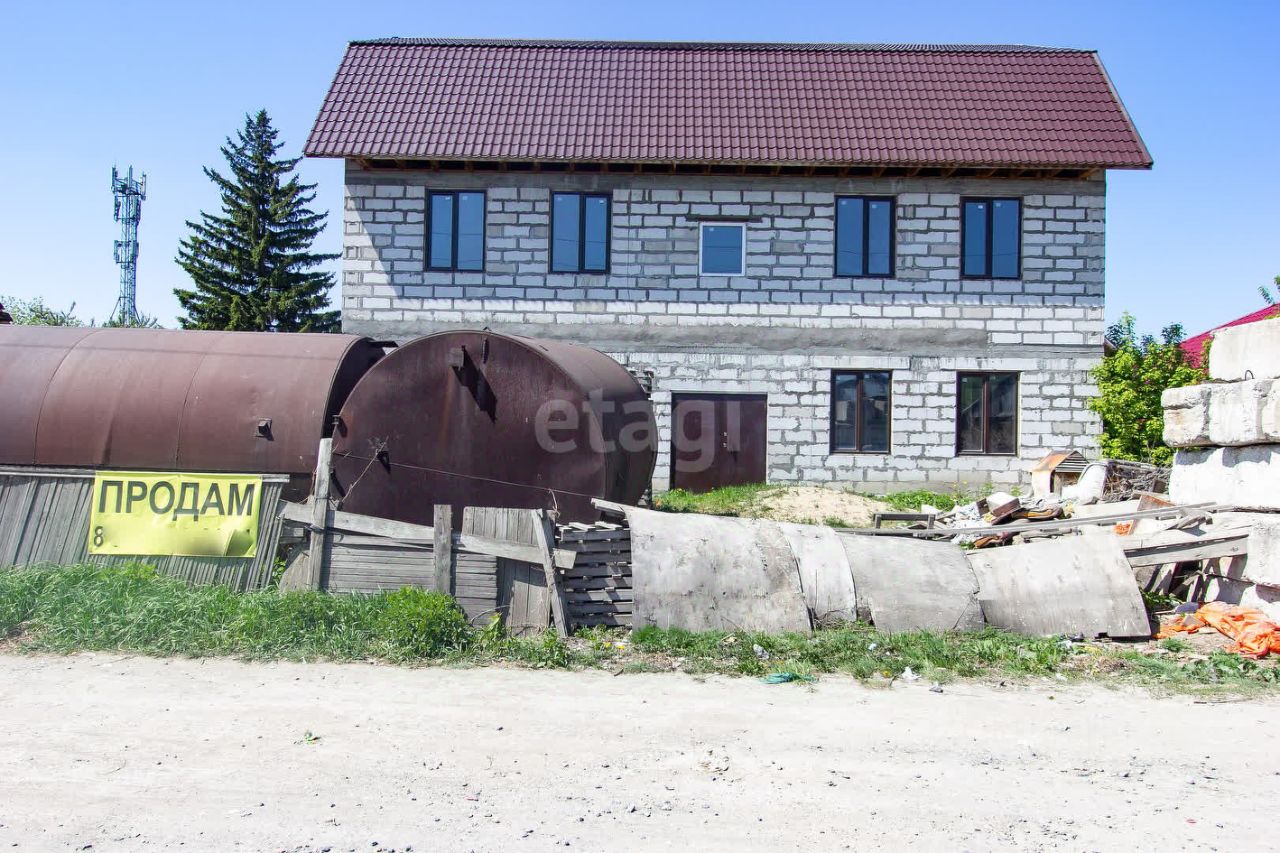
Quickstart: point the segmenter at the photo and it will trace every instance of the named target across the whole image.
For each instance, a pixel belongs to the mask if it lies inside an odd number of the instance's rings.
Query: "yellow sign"
[[[100,471],[95,474],[87,548],[90,554],[255,557],[262,486],[261,477],[241,475]]]

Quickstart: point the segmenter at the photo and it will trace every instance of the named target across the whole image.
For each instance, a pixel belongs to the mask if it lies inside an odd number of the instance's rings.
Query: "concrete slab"
[[[698,630],[746,630],[768,632],[811,631],[810,615],[802,592],[796,560],[786,536],[775,522],[690,514],[673,514],[630,508],[627,512],[632,538],[633,626],[652,625]]]
[[[1195,385],[1166,389],[1162,394],[1161,400],[1163,411],[1163,440],[1171,447],[1201,447],[1209,444],[1209,394],[1207,385]]]
[[[1177,450],[1170,483],[1170,496],[1175,503],[1215,502],[1247,510],[1280,511],[1280,444]]]
[[[948,631],[978,630],[984,625],[981,608],[977,599],[978,584],[961,548],[950,543],[915,540],[909,538],[838,534],[844,547],[857,591],[860,617],[869,618],[881,631],[896,632],[919,630]]]
[[[1267,516],[1259,514],[1254,516],[1247,544],[1247,560],[1243,570],[1244,578],[1254,583],[1280,588],[1280,516]]]
[[[1246,379],[1280,378],[1280,319],[1270,319],[1254,323],[1226,328],[1215,333],[1209,355],[1209,375],[1211,379],[1232,381]]]
[[[1252,379],[1241,381],[1200,385],[1169,389],[1161,396],[1164,409],[1164,440],[1172,447],[1235,446],[1280,443],[1280,382],[1273,379]]]
[[[991,625],[1025,635],[1080,634],[1086,636],[1137,637],[1150,635],[1149,621],[1133,574],[1117,536],[1110,534],[1103,536],[1075,536],[970,552],[967,557],[979,581],[979,596],[986,621]]]
[[[796,558],[802,590],[814,624],[825,625],[840,622],[851,622],[857,620],[857,602],[854,579],[845,550],[837,533],[829,527],[788,523],[778,523]]]

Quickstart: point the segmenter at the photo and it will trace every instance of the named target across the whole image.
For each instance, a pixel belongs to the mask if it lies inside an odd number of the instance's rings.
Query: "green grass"
[[[585,630],[566,642],[549,631],[530,637],[510,637],[497,622],[473,627],[449,596],[410,588],[369,596],[269,590],[238,594],[218,586],[191,586],[142,566],[119,567],[71,566],[0,571],[0,641],[18,650],[60,652],[87,650],[190,656],[227,656],[265,660],[380,660],[394,663],[509,664],[538,668],[608,668],[618,672],[681,671],[758,676],[787,671],[804,677],[838,672],[862,679],[895,679],[908,667],[923,678],[944,683],[959,678],[1064,678],[1142,684],[1187,691],[1268,689],[1276,687],[1280,670],[1270,662],[1256,662],[1222,652],[1196,655],[1181,637],[1143,645],[1072,643],[1060,638],[1023,637],[991,629],[967,633],[881,633],[863,624],[820,630],[811,635],[642,628],[630,633],[605,629]]]
[[[140,565],[118,568],[79,566],[0,570],[0,638],[18,633],[21,648],[44,651],[113,650],[159,655],[213,656],[228,655],[252,659],[378,659],[394,662],[445,659],[484,652],[479,642],[490,638],[473,628],[449,596],[410,588],[372,596],[341,596],[324,593],[266,590],[238,594],[222,586],[190,586]]]
[[[653,505],[656,510],[681,513],[687,512],[731,516],[739,516],[750,512],[760,499],[770,492],[781,490],[783,486],[760,483],[725,487],[702,493],[692,493],[679,488],[655,496]]]

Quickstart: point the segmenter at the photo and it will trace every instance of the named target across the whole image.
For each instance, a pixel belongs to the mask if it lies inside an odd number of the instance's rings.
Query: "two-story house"
[[[568,42],[388,38],[350,44],[305,148],[308,155],[346,161],[342,302],[344,331],[403,339],[446,328],[481,327],[582,343],[609,353],[635,371],[649,371],[661,437],[655,488],[761,481],[839,482],[886,489],[987,481],[1015,483],[1050,449],[1094,451],[1099,422],[1086,406],[1103,343],[1105,170],[1150,168],[1152,161],[1094,51],[1018,46]],[[708,465],[682,464],[688,437],[713,437],[723,451]]]

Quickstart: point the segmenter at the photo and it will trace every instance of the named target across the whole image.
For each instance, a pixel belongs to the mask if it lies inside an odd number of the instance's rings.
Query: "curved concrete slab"
[[[868,616],[879,630],[890,632],[921,630],[944,631],[979,630],[984,624],[982,610],[977,599],[978,583],[962,549],[950,543],[923,541],[905,537],[865,536],[838,534],[846,554],[857,591],[860,615]]]
[[[1097,535],[1068,537],[973,551],[967,555],[980,584],[979,598],[987,621],[994,626],[1025,635],[1080,634],[1091,637],[1103,634],[1114,637],[1150,636],[1150,626],[1136,581],[1117,536],[1108,532]]]
[[[775,522],[690,514],[671,514],[628,507],[627,512],[632,538],[632,583],[634,599],[633,626],[651,625],[698,630],[748,630],[774,633],[811,630],[809,611],[802,593],[796,560],[786,536]]]
[[[857,603],[854,579],[845,550],[837,533],[830,527],[789,523],[778,523],[789,544],[797,562],[801,587],[814,624],[820,626],[843,622],[854,622],[857,618]]]

